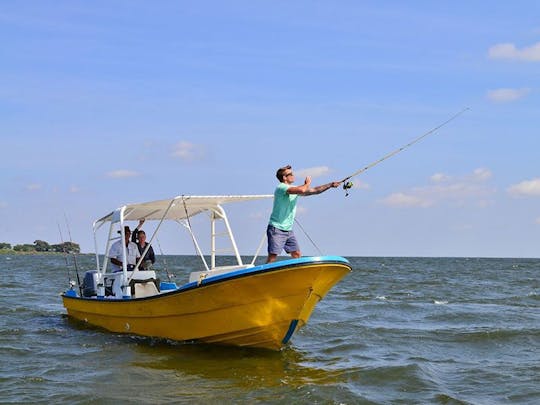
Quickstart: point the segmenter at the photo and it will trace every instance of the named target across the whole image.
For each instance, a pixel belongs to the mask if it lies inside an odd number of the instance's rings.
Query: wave
[[[472,331],[462,331],[458,333],[455,331],[449,331],[455,338],[457,342],[463,342],[474,343],[490,341],[491,342],[501,342],[510,341],[516,339],[523,339],[527,340],[532,339],[540,339],[540,328],[501,329],[491,329],[487,329]]]
[[[434,395],[433,399],[433,403],[437,403],[447,405],[451,404],[452,405],[469,405],[473,403],[461,400],[460,400],[454,396],[449,394],[441,394],[443,393]]]

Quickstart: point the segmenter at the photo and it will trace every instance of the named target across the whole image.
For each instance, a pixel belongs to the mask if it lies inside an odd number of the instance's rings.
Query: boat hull
[[[289,341],[294,332],[306,324],[315,306],[339,280],[343,278],[351,269],[346,259],[338,257],[324,258],[295,259],[259,266],[206,279],[199,283],[190,283],[176,290],[151,297],[120,300],[72,297],[63,294],[64,305],[70,317],[113,332],[125,333],[183,341],[192,341],[278,350]]]

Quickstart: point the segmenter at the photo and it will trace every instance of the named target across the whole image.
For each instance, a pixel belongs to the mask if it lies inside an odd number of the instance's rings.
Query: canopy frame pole
[[[210,270],[208,265],[204,257],[204,255],[193,232],[189,223],[180,221],[177,220],[178,223],[186,228],[190,234],[195,248],[197,253],[200,257],[205,267],[206,271]]]
[[[205,267],[206,271],[209,271],[209,268],[202,251],[194,234],[189,220],[190,216],[187,209],[186,200],[185,196],[181,196],[186,216],[186,222],[181,224],[186,227],[188,230],[192,238],[195,248],[201,259]]]
[[[151,244],[156,236],[162,224],[170,210],[174,205],[176,198],[173,198],[169,204],[158,224],[151,237],[149,242],[148,242],[146,247],[143,252],[142,252],[138,262],[137,262],[133,272],[132,273],[131,277],[127,280],[129,284],[133,278],[135,274],[135,273],[139,271],[140,265],[144,259],[145,256],[151,246]]]
[[[227,231],[227,235],[231,244],[237,264],[241,267],[244,263],[242,261],[242,256],[240,256],[240,252],[236,244],[229,220],[226,213],[222,206],[218,204],[215,209],[212,209],[211,221],[212,227],[211,231],[212,235],[211,240],[211,253],[210,251],[212,267],[213,270],[216,266],[216,243],[215,239],[216,235],[215,230],[215,219],[221,219],[225,225]]]
[[[216,220],[216,213],[212,210],[210,217],[210,232],[211,236],[210,241],[210,267],[212,270],[215,269],[216,265],[216,226],[215,222]]]
[[[254,256],[251,262],[251,265],[254,265],[255,262],[265,241],[267,237],[266,232],[264,232],[263,236],[257,250],[256,251]]]

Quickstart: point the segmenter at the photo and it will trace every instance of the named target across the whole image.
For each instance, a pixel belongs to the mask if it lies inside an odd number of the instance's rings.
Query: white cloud
[[[40,184],[34,183],[26,185],[26,190],[29,191],[36,191],[41,189],[42,187],[42,185]]]
[[[507,59],[511,60],[532,61],[540,61],[540,41],[530,46],[519,49],[512,43],[503,43],[495,45],[489,48],[488,54],[490,58],[495,59]]]
[[[430,180],[434,182],[442,182],[447,181],[451,178],[447,175],[442,173],[436,173],[430,177]]]
[[[471,173],[466,175],[457,177],[447,175],[443,173],[436,173],[429,178],[433,184],[423,186],[415,187],[405,192],[400,192],[394,193],[381,200],[383,204],[395,207],[414,207],[427,208],[440,203],[450,203],[461,206],[465,205],[472,204],[478,207],[485,207],[491,204],[491,196],[495,193],[494,189],[485,184],[492,176],[491,171],[485,168],[478,168]]]
[[[303,178],[307,176],[311,176],[313,178],[321,177],[326,175],[330,173],[332,171],[326,166],[318,166],[320,167],[315,167],[303,169],[296,171],[295,176],[297,180]]]
[[[491,90],[487,92],[487,96],[488,100],[498,103],[511,102],[518,100],[526,96],[531,90],[527,88],[516,89],[508,88],[501,88],[499,89]]]
[[[205,157],[206,154],[205,149],[202,145],[193,144],[193,143],[185,141],[181,141],[174,145],[171,155],[173,158],[177,158],[184,161],[192,161],[199,160]]]
[[[492,177],[492,173],[489,169],[483,168],[478,168],[473,171],[473,180],[475,181],[482,182],[487,180],[491,178]]]
[[[526,180],[519,183],[513,185],[508,188],[508,193],[514,196],[536,196],[540,195],[540,178],[535,178],[531,180]]]
[[[535,219],[535,223],[539,225],[540,225],[540,217],[538,217]]]
[[[125,178],[136,177],[140,175],[138,172],[123,169],[119,169],[121,170],[117,170],[106,173],[107,177],[116,178]]]
[[[71,186],[69,190],[70,193],[78,193],[80,190],[80,188],[76,186]]]
[[[433,205],[433,201],[428,200],[423,198],[418,195],[414,195],[413,193],[409,194],[398,192],[399,193],[394,193],[380,201],[386,205],[397,207],[420,207],[425,208]]]

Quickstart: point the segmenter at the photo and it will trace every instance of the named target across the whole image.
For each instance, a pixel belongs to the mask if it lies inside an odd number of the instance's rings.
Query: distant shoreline
[[[79,255],[86,255],[90,253],[73,253],[53,252],[49,252],[45,251],[41,252],[35,251],[16,251],[12,249],[0,249],[0,255],[70,255],[74,254]]]

